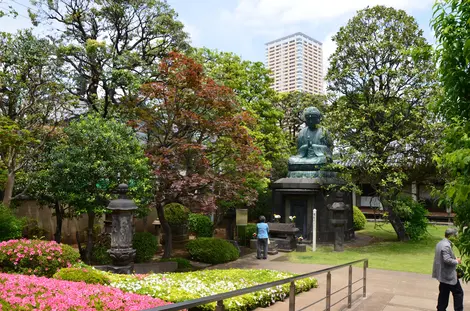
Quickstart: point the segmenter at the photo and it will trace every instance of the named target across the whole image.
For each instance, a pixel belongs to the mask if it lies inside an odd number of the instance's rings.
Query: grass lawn
[[[444,237],[446,226],[428,226],[429,235],[420,241],[399,242],[391,225],[389,224],[376,228],[374,222],[368,222],[364,230],[356,232],[357,236],[368,236],[374,238],[365,246],[346,246],[344,252],[333,252],[333,246],[323,246],[317,247],[317,252],[311,252],[311,247],[306,253],[294,252],[289,254],[289,260],[293,262],[304,263],[310,263],[334,265],[365,258],[369,258],[369,268],[413,272],[425,274],[431,274],[434,255],[434,249],[437,242]],[[457,254],[457,248],[453,249]]]

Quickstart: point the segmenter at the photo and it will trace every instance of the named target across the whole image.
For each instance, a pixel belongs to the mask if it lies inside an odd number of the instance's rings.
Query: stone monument
[[[297,139],[297,154],[290,157],[288,161],[288,178],[282,178],[273,183],[273,213],[281,215],[281,221],[288,222],[290,216],[295,216],[295,226],[300,229],[300,234],[306,239],[312,239],[313,209],[317,209],[317,243],[330,243],[339,242],[350,239],[354,236],[352,210],[352,193],[337,191],[346,182],[339,177],[337,172],[328,169],[328,164],[333,162],[332,156],[333,142],[329,132],[320,125],[322,114],[316,107],[307,107],[303,114],[306,126],[300,132]],[[342,203],[342,210],[328,208],[337,205],[338,201]],[[343,230],[344,235],[342,240],[337,235],[339,230]]]
[[[111,247],[108,251],[112,260],[112,264],[107,267],[108,271],[121,274],[131,274],[134,269],[134,261],[136,250],[132,248],[133,230],[133,211],[137,209],[137,207],[133,201],[127,198],[126,194],[128,190],[128,184],[120,184],[118,187],[119,198],[109,202],[108,209],[112,211],[111,216],[112,220],[111,231]]]

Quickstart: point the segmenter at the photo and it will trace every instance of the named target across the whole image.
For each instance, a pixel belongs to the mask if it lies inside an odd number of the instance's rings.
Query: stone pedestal
[[[304,244],[297,244],[296,249],[297,252],[306,252],[306,245]]]
[[[268,246],[268,253],[269,255],[273,255],[278,254],[277,243],[275,240],[270,239],[270,244]]]
[[[273,196],[273,213],[281,215],[281,222],[289,222],[289,216],[296,216],[295,225],[301,231],[297,233],[307,240],[312,240],[313,214],[313,209],[317,209],[317,226],[316,239],[318,244],[333,244],[335,240],[335,228],[329,220],[337,218],[332,214],[335,212],[327,207],[338,201],[336,190],[326,190],[336,188],[346,183],[341,179],[336,176],[336,172],[318,171],[309,175],[318,177],[288,178],[283,178],[278,180],[272,184]],[[354,236],[352,207],[344,211],[342,218],[346,220],[344,227],[344,241],[351,240]],[[352,194],[343,192],[341,199],[347,205],[352,206]]]
[[[250,239],[250,249],[257,249],[257,239]]]
[[[331,222],[335,229],[335,230],[334,251],[339,252],[345,251],[344,250],[344,227],[346,223],[346,221],[341,219],[332,219]]]

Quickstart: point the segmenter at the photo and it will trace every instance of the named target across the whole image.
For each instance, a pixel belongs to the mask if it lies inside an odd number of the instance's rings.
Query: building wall
[[[275,40],[266,44],[266,65],[272,72],[271,76],[274,80],[272,88],[279,92],[283,92],[302,91],[314,94],[319,94],[323,93],[323,60],[322,43],[301,33],[297,33],[292,35]]]
[[[56,227],[56,218],[53,214],[53,210],[49,208],[42,208],[35,200],[26,200],[21,202],[16,210],[16,215],[20,217],[25,217],[33,219],[37,221],[39,227],[47,231],[47,235],[44,239],[53,240]],[[88,217],[85,215],[74,219],[64,219],[62,227],[62,242],[68,244],[76,244],[76,232],[79,232],[81,242],[85,241]],[[157,213],[155,209],[153,209],[148,216],[142,219],[134,218],[134,227],[136,232],[148,231],[149,232],[155,233],[155,229],[152,223],[157,218]],[[104,224],[104,217],[100,217],[95,219],[95,225],[99,225],[103,230]]]

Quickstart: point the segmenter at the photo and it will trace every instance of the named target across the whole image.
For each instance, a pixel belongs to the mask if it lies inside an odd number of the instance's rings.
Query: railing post
[[[326,307],[325,311],[330,311],[331,305],[331,272],[328,272],[327,275],[326,296]]]
[[[293,280],[290,284],[289,302],[289,311],[295,311],[295,283]]]
[[[223,302],[223,300],[219,300],[218,302],[217,300],[217,305],[215,311],[223,311],[225,310]]]
[[[352,265],[349,266],[348,284],[348,308],[351,308],[352,302]]]
[[[363,272],[363,296],[365,299],[367,290],[366,284],[367,274],[368,260],[366,260],[364,261]]]

